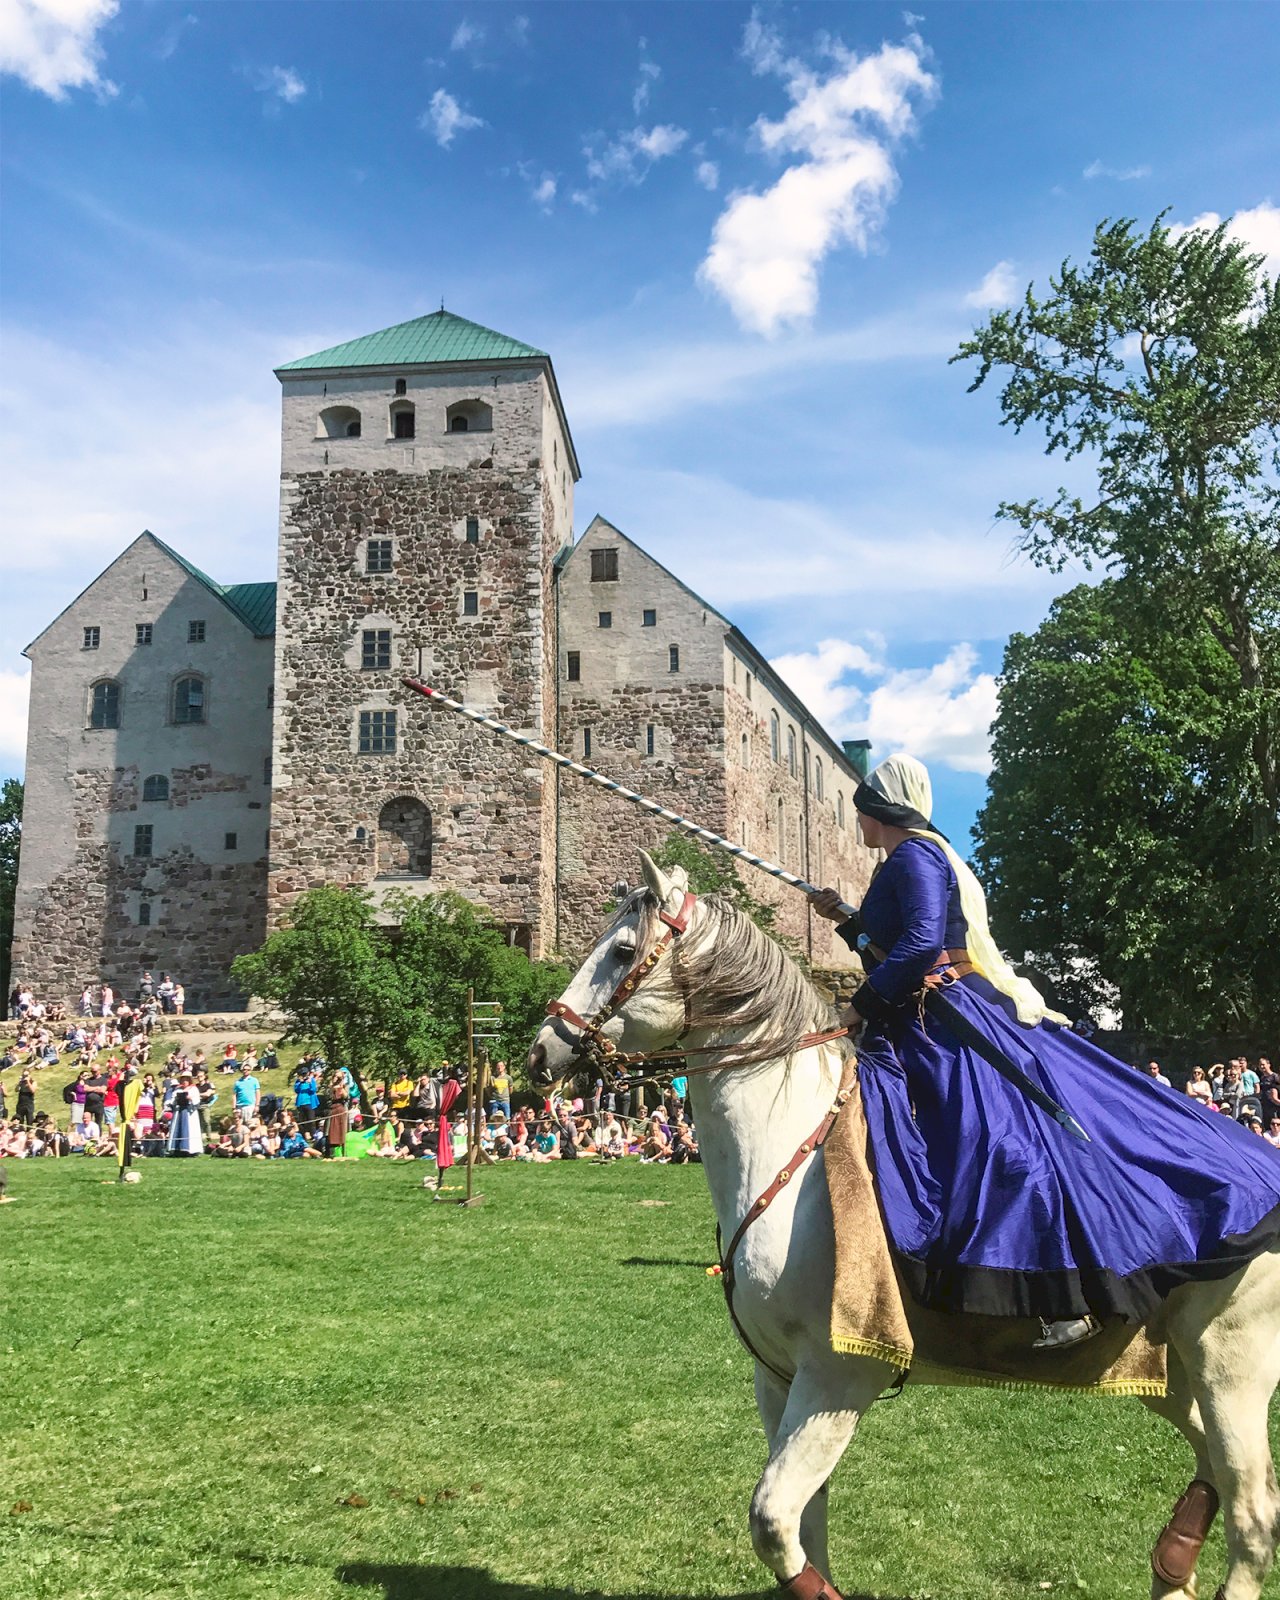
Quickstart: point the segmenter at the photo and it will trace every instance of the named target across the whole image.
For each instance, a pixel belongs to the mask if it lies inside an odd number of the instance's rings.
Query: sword
[[[404,687],[442,705],[473,722],[505,736],[550,761],[668,821],[694,836],[743,860],[791,886],[812,894],[819,892],[813,884],[579,762],[446,695],[415,677],[402,678]],[[1088,1136],[1080,1124],[994,1045],[956,1007],[935,990],[925,990],[924,1007],[1072,1136],[1089,1143]],[[864,934],[858,938],[859,953],[868,969],[879,962],[871,951],[869,938]],[[842,901],[839,906],[849,919],[858,916],[858,909]]]

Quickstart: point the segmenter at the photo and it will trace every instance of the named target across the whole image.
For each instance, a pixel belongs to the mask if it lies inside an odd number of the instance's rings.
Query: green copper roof
[[[273,582],[248,583],[229,586],[220,585],[178,552],[147,530],[147,535],[180,566],[227,605],[255,636],[264,637],[274,635],[277,585]]]
[[[443,310],[414,319],[284,364],[275,370],[279,373],[324,369],[388,366],[418,366],[436,363],[477,362],[538,358],[547,359],[545,352]]]

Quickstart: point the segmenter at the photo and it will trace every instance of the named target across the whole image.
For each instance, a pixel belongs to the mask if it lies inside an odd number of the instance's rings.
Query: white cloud
[[[293,68],[276,66],[251,69],[249,76],[251,84],[257,91],[265,94],[286,105],[294,105],[308,93],[306,83]]]
[[[709,191],[715,191],[719,186],[720,170],[717,162],[706,159],[699,162],[695,170],[695,176],[698,183]]]
[[[484,30],[464,20],[457,25],[451,38],[450,49],[454,51],[466,51],[472,46],[480,43],[484,37]]]
[[[869,737],[878,753],[906,752],[960,771],[984,774],[990,771],[989,729],[997,708],[996,685],[993,675],[977,671],[978,654],[968,642],[958,642],[934,665],[917,668],[893,668],[885,661],[883,640],[875,656],[862,646],[843,640],[825,639],[811,651],[776,657],[771,663],[835,737]]]
[[[431,132],[440,146],[447,149],[458,133],[485,126],[484,120],[467,112],[449,92],[442,88],[436,90],[432,97],[429,107],[419,120],[419,127]]]
[[[1272,278],[1280,277],[1280,207],[1264,200],[1257,207],[1236,212],[1227,227],[1227,239],[1243,243],[1248,251],[1265,257],[1263,271]],[[1214,230],[1222,224],[1222,218],[1217,212],[1204,212],[1187,225],[1176,225],[1169,230],[1175,239],[1193,229]]]
[[[545,210],[549,211],[557,193],[557,181],[554,175],[544,172],[541,177],[531,188],[531,197],[535,203]]]
[[[0,669],[0,769],[10,773],[21,770],[25,761],[30,679],[29,670]]]
[[[189,13],[177,18],[169,24],[156,47],[156,55],[161,60],[169,60],[174,56],[188,30],[198,26],[198,17]]]
[[[1152,168],[1148,165],[1142,165],[1126,168],[1119,168],[1108,165],[1099,160],[1094,160],[1083,171],[1082,175],[1087,181],[1102,178],[1123,182],[1141,179],[1150,176]]]
[[[100,74],[103,52],[98,33],[119,11],[119,0],[6,0],[0,7],[0,73],[12,73],[33,89],[59,101],[66,99],[68,89],[89,88],[104,98],[116,95],[118,87]]]
[[[651,60],[642,58],[639,64],[639,78],[632,99],[633,114],[637,117],[641,116],[651,97],[653,85],[661,76],[661,68]],[[646,41],[641,40],[642,50]]]
[[[616,182],[635,184],[642,182],[653,165],[658,161],[676,153],[689,137],[685,130],[670,124],[658,124],[648,129],[638,126],[619,135],[601,147],[590,145],[584,147],[588,178],[597,184]]]
[[[784,54],[779,34],[753,14],[744,31],[743,52],[755,73],[781,76],[793,105],[781,120],[757,119],[753,131],[768,154],[799,157],[768,190],[733,193],[714,227],[710,249],[699,270],[699,280],[726,300],[741,326],[766,335],[811,318],[818,304],[818,267],[831,250],[845,242],[865,252],[898,186],[890,148],[915,128],[915,101],[928,102],[937,93],[937,81],[924,66],[924,46],[914,34],[905,45],[883,45],[876,54],[860,58],[837,42],[827,41],[824,52],[836,65],[824,76]]]
[[[1006,307],[1012,304],[1017,294],[1017,286],[1012,262],[1002,259],[989,271],[978,286],[964,297],[964,304],[981,309]]]

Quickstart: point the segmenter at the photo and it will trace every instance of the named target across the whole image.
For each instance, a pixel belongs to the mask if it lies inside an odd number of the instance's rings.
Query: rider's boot
[[[1047,1321],[1041,1318],[1042,1336],[1031,1345],[1034,1350],[1060,1350],[1088,1340],[1100,1332],[1103,1324],[1091,1314],[1076,1318]]]

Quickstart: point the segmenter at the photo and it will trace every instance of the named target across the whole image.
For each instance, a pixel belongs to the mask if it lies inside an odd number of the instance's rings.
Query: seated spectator
[[[545,1117],[538,1125],[528,1159],[537,1162],[545,1162],[559,1159],[559,1140],[550,1119]]]
[[[272,1071],[278,1069],[279,1062],[275,1044],[268,1044],[259,1058],[258,1066],[260,1071]]]
[[[665,1162],[669,1159],[670,1147],[669,1129],[664,1125],[661,1112],[656,1111],[651,1115],[641,1146],[641,1159],[645,1162]]]
[[[700,1152],[692,1129],[682,1116],[678,1116],[671,1135],[669,1158],[672,1164],[684,1164],[700,1162]]]

